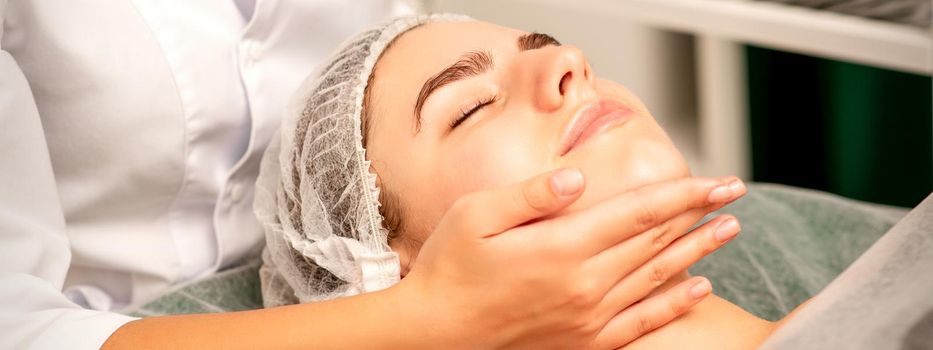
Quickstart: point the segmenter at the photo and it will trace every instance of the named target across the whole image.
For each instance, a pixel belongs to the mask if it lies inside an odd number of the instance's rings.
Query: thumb
[[[473,235],[485,238],[496,235],[512,228],[559,211],[574,202],[582,194],[585,183],[583,175],[577,168],[565,168],[542,174],[512,186],[477,192],[463,197],[452,209],[454,215],[461,226]]]

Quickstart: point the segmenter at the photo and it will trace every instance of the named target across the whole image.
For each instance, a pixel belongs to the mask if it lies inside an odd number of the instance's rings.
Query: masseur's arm
[[[99,347],[114,330],[134,318],[119,314],[82,309],[62,294],[62,289],[71,260],[70,244],[65,233],[65,220],[39,114],[28,83],[17,63],[7,51],[0,50],[0,349],[82,349]],[[0,38],[5,27],[2,22],[5,2],[0,0]]]
[[[409,274],[400,283],[384,291],[318,303],[232,313],[155,317],[130,322],[113,334],[104,348],[305,348],[348,349],[371,348],[500,348],[505,347],[616,348],[683,313],[709,293],[708,282],[698,277],[631,307],[667,278],[657,271],[680,271],[719,246],[709,229],[702,227],[671,246],[676,254],[657,253],[682,234],[677,232],[698,210],[703,211],[744,194],[744,189],[731,190],[720,180],[692,178],[648,186],[613,199],[577,215],[526,223],[553,213],[575,201],[583,190],[582,176],[562,172],[543,175],[516,186],[467,195],[449,210],[423,248]]]

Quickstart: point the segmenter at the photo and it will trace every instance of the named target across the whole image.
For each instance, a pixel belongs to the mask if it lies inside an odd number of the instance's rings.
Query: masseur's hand
[[[479,192],[464,196],[450,208],[422,249],[406,278],[396,286],[399,293],[417,296],[417,305],[399,305],[415,308],[416,319],[431,321],[431,326],[419,330],[427,337],[458,334],[463,336],[450,342],[468,348],[617,348],[676,318],[708,295],[711,289],[710,282],[701,277],[694,277],[658,295],[644,298],[674,274],[682,271],[732,238],[739,230],[732,217],[716,218],[687,234],[688,229],[707,213],[743,195],[746,187],[736,178],[687,178],[650,185],[618,195],[585,210],[552,218],[545,218],[574,202],[583,193],[583,174],[572,168],[542,175],[512,187]]]

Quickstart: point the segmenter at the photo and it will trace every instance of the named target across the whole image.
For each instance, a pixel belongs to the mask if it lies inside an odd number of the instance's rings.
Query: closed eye
[[[475,113],[479,111],[483,108],[494,103],[497,99],[497,95],[477,101],[472,107],[460,111],[459,116],[450,123],[450,128],[453,129],[457,127],[465,121]]]

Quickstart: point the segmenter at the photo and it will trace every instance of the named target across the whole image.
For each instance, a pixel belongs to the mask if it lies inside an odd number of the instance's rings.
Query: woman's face
[[[466,193],[513,184],[556,168],[575,167],[582,171],[587,181],[586,191],[565,213],[586,208],[612,195],[647,184],[690,175],[686,162],[640,100],[621,85],[597,78],[582,52],[573,46],[556,44],[547,37],[482,22],[471,21],[422,25],[404,34],[386,51],[376,66],[368,97],[368,129],[367,154],[383,188],[394,194],[401,209],[401,241],[424,241],[453,202]],[[417,252],[392,241],[391,246],[401,255],[403,268]],[[626,64],[623,57],[618,64]]]

